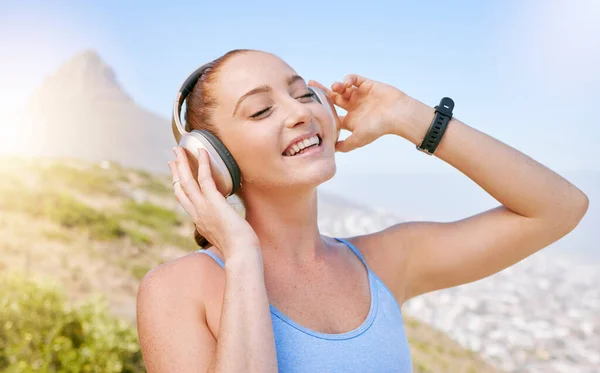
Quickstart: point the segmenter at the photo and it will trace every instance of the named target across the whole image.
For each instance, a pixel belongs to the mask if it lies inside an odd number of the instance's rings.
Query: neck
[[[301,266],[310,264],[321,259],[325,248],[318,226],[317,213],[317,192],[315,188],[300,191],[296,190],[292,191],[259,191],[255,190],[249,191],[245,197],[246,219],[253,228],[259,238],[265,264],[274,263],[282,263]]]

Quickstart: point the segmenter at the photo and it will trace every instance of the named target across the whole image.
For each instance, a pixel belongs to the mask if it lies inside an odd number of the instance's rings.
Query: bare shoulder
[[[191,253],[184,256],[162,264],[148,272],[142,280],[138,289],[137,302],[138,313],[147,311],[155,313],[166,312],[170,309],[180,311],[184,309],[190,309],[199,317],[206,318],[206,309],[216,302],[222,301],[222,291],[224,284],[224,276],[223,269],[208,255],[197,253]]]
[[[188,302],[193,302],[202,303],[205,299],[211,278],[218,277],[218,273],[220,268],[214,260],[206,255],[195,253],[191,253],[164,263],[152,269],[143,277],[138,290],[138,301],[150,298],[154,301],[160,300],[173,302],[177,303],[180,299],[184,298]]]
[[[219,293],[215,290],[224,279],[223,270],[212,258],[202,254],[192,253],[165,263],[153,269],[144,276],[138,289],[136,306],[138,333],[141,346],[148,372],[175,371],[188,372],[201,366],[208,367],[213,357],[216,341],[207,321],[207,307]]]

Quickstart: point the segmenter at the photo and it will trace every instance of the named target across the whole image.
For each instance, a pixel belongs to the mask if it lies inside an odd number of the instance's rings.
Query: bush
[[[66,164],[58,163],[54,163],[43,167],[36,167],[33,171],[39,176],[39,184],[54,185],[54,186],[65,185],[87,194],[97,194],[119,196],[118,178],[119,174],[113,170],[104,170],[98,165],[94,165],[84,168],[77,168]]]
[[[0,200],[0,207],[7,210],[23,212],[37,218],[46,218],[66,228],[73,228],[87,230],[91,239],[108,241],[123,238],[127,234],[116,219],[79,201],[65,192],[50,188],[43,190],[29,190],[25,189],[19,190],[13,188],[12,190],[4,190],[4,198]]]
[[[169,229],[173,227],[182,225],[182,219],[176,212],[148,202],[136,203],[135,201],[129,200],[124,205],[124,212],[121,218],[125,220],[129,220],[134,221],[138,224],[149,228],[156,229],[167,227]]]
[[[124,322],[111,316],[103,299],[99,298],[91,299],[76,307],[70,307],[62,290],[57,286],[44,282],[27,279],[20,275],[12,275],[2,274],[0,280],[0,371],[8,373],[53,372],[74,372],[105,373],[115,372],[136,373],[145,371],[135,329]]]

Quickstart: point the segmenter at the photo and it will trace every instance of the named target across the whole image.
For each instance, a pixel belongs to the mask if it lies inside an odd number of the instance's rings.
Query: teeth
[[[308,147],[312,145],[318,145],[320,141],[318,136],[316,135],[308,139],[302,140],[294,144],[287,150],[285,154],[288,156],[292,156],[294,155],[303,149]]]

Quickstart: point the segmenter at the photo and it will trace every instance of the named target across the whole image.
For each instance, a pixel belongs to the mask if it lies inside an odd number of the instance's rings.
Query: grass
[[[166,226],[169,227],[176,227],[182,225],[182,219],[176,212],[148,202],[138,203],[132,200],[129,200],[123,204],[123,213],[119,215],[121,219],[134,221],[139,225],[154,229],[159,229]]]
[[[131,240],[132,244],[139,247],[148,247],[152,245],[154,243],[152,238],[148,235],[135,228],[125,228],[127,235]]]
[[[48,175],[51,169],[55,171],[54,178],[33,188],[28,187],[23,180],[13,173],[5,175],[0,181],[0,210],[23,212],[35,218],[46,218],[66,229],[78,229],[88,232],[91,239],[102,241],[106,241],[129,237],[134,245],[145,248],[158,244],[174,245],[182,248],[191,249],[195,247],[192,232],[188,238],[180,235],[177,228],[183,224],[183,218],[174,211],[149,202],[137,203],[133,200],[128,200],[121,205],[121,212],[102,211],[89,206],[69,194],[61,185],[76,184],[89,192],[98,193],[113,193],[114,189],[105,180],[113,180],[113,176],[99,177],[91,176],[77,182],[72,181],[77,179],[76,175],[83,171],[64,166],[50,165],[43,170],[41,175]],[[69,241],[69,232],[49,232],[45,235],[48,239]],[[93,188],[90,184],[92,180],[102,180]],[[65,177],[63,181],[59,183],[59,177]],[[134,226],[126,226],[130,222],[134,222]]]
[[[406,327],[415,369],[415,373],[446,372],[467,373],[484,372],[488,373],[493,372],[497,372],[484,362],[473,352],[463,348],[444,334],[419,322],[415,319],[411,317],[405,317],[404,320]]]
[[[136,279],[141,280],[151,268],[150,266],[140,265],[134,265],[131,269],[132,274]]]
[[[111,170],[106,170],[95,164],[85,168],[78,168],[59,163],[54,163],[43,167],[38,167],[37,171],[41,185],[46,184],[52,184],[56,185],[61,184],[77,189],[83,193],[90,194],[117,195],[120,193],[119,186],[119,179],[118,174]]]
[[[193,232],[191,229],[189,235],[182,235],[176,232],[172,229],[164,229],[159,232],[160,243],[164,244],[171,245],[182,248],[186,250],[195,250],[199,248],[195,242],[193,236]]]
[[[173,195],[173,190],[170,185],[170,183],[168,187],[166,184],[159,181],[155,179],[149,179],[141,181],[140,187],[148,192],[159,195],[164,196]]]
[[[35,218],[46,218],[64,228],[86,230],[89,234],[91,239],[102,241],[118,239],[124,237],[126,232],[121,227],[118,221],[106,214],[84,204],[64,192],[54,189],[39,190],[17,189],[13,188],[12,190],[5,190],[0,205],[3,209],[24,212]]]
[[[70,243],[74,241],[74,240],[73,236],[69,234],[70,233],[63,230],[46,230],[42,232],[43,237],[44,237],[50,240],[63,242],[64,243]]]

